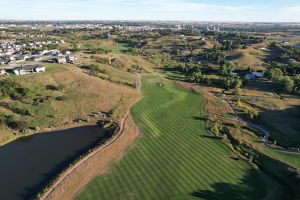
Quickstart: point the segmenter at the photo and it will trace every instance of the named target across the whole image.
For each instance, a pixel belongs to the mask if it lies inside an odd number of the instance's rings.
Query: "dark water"
[[[40,134],[16,140],[4,146],[0,147],[0,200],[31,199],[51,180],[64,169],[73,161],[93,147],[94,147],[105,137],[111,136],[113,130],[108,130],[95,126],[85,126],[83,127],[75,128],[47,133]]]

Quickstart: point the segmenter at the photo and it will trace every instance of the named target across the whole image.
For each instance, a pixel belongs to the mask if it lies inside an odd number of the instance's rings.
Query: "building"
[[[66,55],[66,60],[68,63],[72,63],[76,60],[78,59],[74,56],[70,55],[68,55],[67,57]]]
[[[9,64],[11,62],[10,59],[0,58],[0,65]]]
[[[300,44],[296,44],[295,43],[294,48],[299,49],[300,49]]]
[[[252,72],[256,77],[260,77],[261,78],[265,76],[265,72],[267,71],[262,70],[258,70],[260,71]]]
[[[59,58],[51,58],[45,61],[45,62],[54,63],[63,64],[67,63],[67,62],[66,58],[62,57],[61,58],[57,57]]]
[[[260,71],[252,72],[248,73],[246,76],[250,79],[259,78],[263,78],[265,75],[266,71],[262,70],[258,70]]]
[[[43,66],[38,64],[36,65],[26,65],[19,67],[14,68],[13,71],[16,75],[23,75],[33,73],[38,73],[45,72],[46,68]]]
[[[66,58],[59,58],[57,59],[59,64],[63,64],[67,63],[67,62]]]

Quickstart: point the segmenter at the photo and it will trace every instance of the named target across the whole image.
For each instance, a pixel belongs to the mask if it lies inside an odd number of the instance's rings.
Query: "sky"
[[[209,0],[0,0],[0,19],[3,20],[158,20],[191,21],[226,21],[249,22],[300,22],[300,0]]]

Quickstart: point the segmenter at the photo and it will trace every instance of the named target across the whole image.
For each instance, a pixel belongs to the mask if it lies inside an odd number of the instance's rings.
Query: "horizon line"
[[[295,24],[299,23],[300,25],[300,21],[233,21],[227,20],[223,21],[215,20],[166,20],[158,20],[144,19],[138,20],[140,19],[135,20],[131,19],[60,19],[62,20],[54,19],[0,19],[0,22],[7,22],[11,21],[20,22],[65,22],[63,21],[71,22],[80,21],[78,22],[93,21],[104,21],[119,22],[117,21],[126,22],[195,22],[202,22],[227,23],[291,23]]]

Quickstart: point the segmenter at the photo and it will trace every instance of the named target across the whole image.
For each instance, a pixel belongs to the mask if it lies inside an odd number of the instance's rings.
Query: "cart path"
[[[41,200],[45,200],[60,186],[63,182],[73,171],[84,163],[95,155],[100,151],[114,143],[124,132],[124,125],[127,118],[129,117],[132,106],[136,104],[141,98],[141,94],[140,97],[131,104],[127,110],[125,115],[121,120],[119,124],[120,128],[118,133],[109,141],[103,145],[98,148],[97,150],[93,151],[80,160],[63,172],[59,176],[57,180],[55,180],[55,183],[51,185],[51,186],[46,192],[42,194],[43,195],[37,199]],[[138,81],[137,88],[136,88],[139,92],[140,94],[141,82],[141,74],[137,74],[138,76]]]

